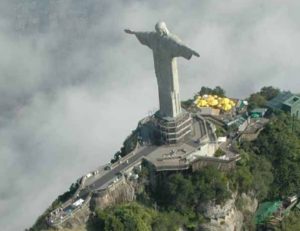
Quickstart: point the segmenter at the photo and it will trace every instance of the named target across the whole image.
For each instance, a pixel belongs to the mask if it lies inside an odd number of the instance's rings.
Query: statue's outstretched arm
[[[180,56],[185,58],[189,60],[193,55],[197,57],[201,57],[200,56],[197,52],[186,45],[182,42],[182,40],[175,35],[174,34],[170,34],[168,37],[168,40],[170,45],[169,49],[171,49],[174,57],[180,57]]]
[[[136,34],[136,32],[129,29],[125,29],[125,31],[124,29],[125,33],[132,34]]]
[[[182,44],[178,44],[174,50],[174,57],[176,57],[180,56],[185,58],[189,60],[193,55],[197,57],[200,57],[199,53],[196,52],[196,51],[181,43]]]
[[[199,53],[195,52],[197,51],[192,50],[193,55],[197,56],[195,57],[200,57]]]
[[[125,33],[132,34],[134,34],[140,42],[142,44],[147,46],[152,49],[153,45],[152,47],[153,40],[152,42],[153,38],[152,40],[153,34],[155,32],[143,32],[133,31],[129,29],[124,29]]]
[[[195,55],[196,57],[200,57],[199,53],[189,47],[184,44],[181,44],[188,50],[190,50],[188,51],[192,54],[190,55]]]

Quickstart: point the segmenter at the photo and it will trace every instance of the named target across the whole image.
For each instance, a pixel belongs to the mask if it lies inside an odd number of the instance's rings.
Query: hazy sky
[[[250,0],[205,1],[179,0],[166,1],[158,0],[151,1],[133,0],[122,1],[98,0],[28,0],[24,1],[12,0],[0,0],[0,191],[0,230],[12,231],[21,230],[32,225],[36,219],[59,194],[67,190],[70,184],[90,170],[107,162],[120,147],[126,136],[136,127],[138,120],[157,108],[158,102],[157,88],[151,52],[133,37],[124,33],[123,28],[138,30],[154,30],[154,24],[159,20],[165,20],[170,31],[176,34],[188,45],[199,52],[201,57],[187,61],[183,59],[178,59],[182,99],[190,97],[203,86],[223,86],[229,96],[245,97],[251,92],[259,90],[264,84],[300,92],[300,30],[299,1],[277,0],[270,1]]]

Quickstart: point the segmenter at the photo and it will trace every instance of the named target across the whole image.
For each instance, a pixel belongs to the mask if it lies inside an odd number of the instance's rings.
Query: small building
[[[286,200],[287,203],[291,204],[297,201],[298,199],[297,195],[292,195],[294,196],[287,197]]]
[[[267,102],[267,106],[272,109],[275,110],[282,110],[286,112],[290,113],[291,116],[295,116],[296,118],[300,119],[300,97],[291,93],[292,92],[283,92],[269,101]]]
[[[265,115],[268,109],[266,108],[257,108],[253,109],[250,113],[251,118],[263,118]]]

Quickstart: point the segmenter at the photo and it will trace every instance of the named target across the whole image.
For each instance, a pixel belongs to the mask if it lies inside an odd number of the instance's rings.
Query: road
[[[211,127],[210,123],[207,121],[206,122],[208,133],[209,138],[210,142],[215,142],[216,140],[216,138],[214,132]]]
[[[148,155],[156,149],[159,148],[156,146],[147,146],[133,155],[133,156],[128,158],[128,164],[127,161],[121,164],[110,170],[107,170],[107,173],[95,181],[89,188],[91,190],[95,190],[100,188],[107,183],[113,179],[116,175],[118,173],[125,169],[127,169],[133,163],[144,156],[146,156]]]
[[[206,132],[204,120],[199,118],[196,119],[199,125],[198,125],[200,133],[201,134],[197,134],[197,137],[201,138],[205,135],[206,135],[207,132]]]

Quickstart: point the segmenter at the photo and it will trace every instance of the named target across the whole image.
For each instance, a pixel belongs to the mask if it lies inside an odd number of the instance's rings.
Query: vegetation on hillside
[[[157,186],[154,192],[152,192],[152,196],[160,207],[166,210],[172,210],[179,212],[183,214],[193,212],[197,212],[197,207],[200,203],[204,203],[214,199],[218,203],[222,203],[226,199],[230,198],[230,193],[227,186],[228,182],[228,179],[225,173],[218,170],[214,167],[206,167],[201,170],[192,173],[175,173],[165,176],[159,176]]]
[[[193,174],[183,173],[176,173],[157,177],[160,179],[155,191],[151,192],[143,192],[145,195],[138,195],[138,202],[121,204],[102,210],[96,210],[96,214],[91,220],[89,225],[96,230],[155,230],[159,231],[163,230],[174,231],[183,226],[190,230],[195,230],[201,223],[206,222],[197,206],[202,203],[214,200],[218,203],[221,203],[232,196],[228,188],[228,180],[225,173],[219,171],[213,167],[208,167]],[[146,177],[150,177],[144,172]]]
[[[93,230],[116,231],[130,231],[134,230],[153,231],[174,231],[178,229],[184,222],[184,218],[179,214],[175,212],[161,212],[157,211],[152,208],[148,208],[138,203],[134,202],[115,206],[102,210],[96,210],[96,214],[90,221],[90,225]]]

